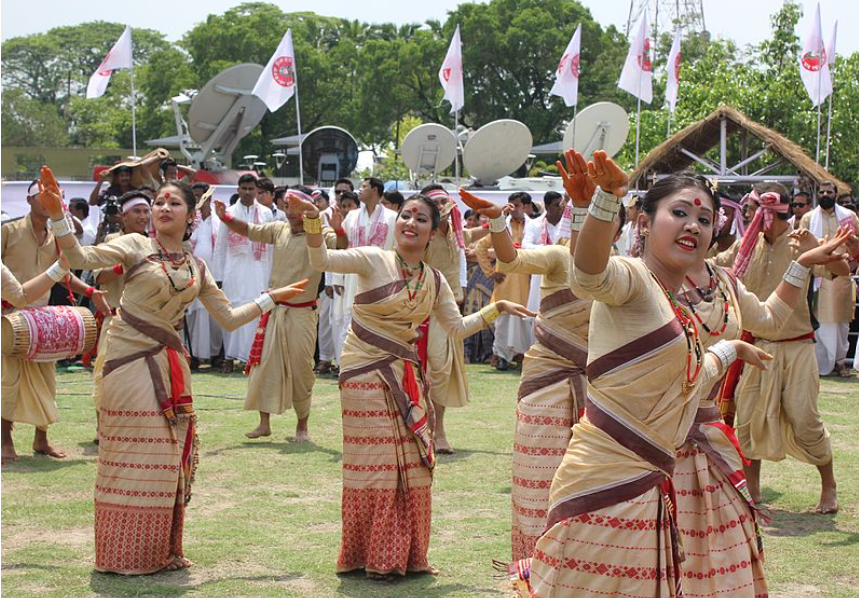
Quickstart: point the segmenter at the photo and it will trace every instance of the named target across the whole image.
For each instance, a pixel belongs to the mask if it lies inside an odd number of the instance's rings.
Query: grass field
[[[295,421],[293,413],[274,419],[275,433],[271,440],[249,441],[242,434],[256,425],[257,415],[241,411],[246,380],[238,375],[196,374],[194,380],[201,441],[200,465],[185,527],[185,550],[196,565],[191,570],[133,578],[93,573],[92,499],[97,451],[93,444],[94,422],[89,374],[83,372],[58,375],[61,422],[52,428],[52,439],[70,454],[60,461],[31,455],[32,427],[20,426],[14,435],[21,460],[2,469],[2,588],[4,596],[200,597],[249,596],[446,597],[509,596],[506,583],[493,577],[491,558],[509,558],[510,471],[517,374],[490,372],[487,366],[469,366],[473,402],[468,408],[449,412],[449,436],[458,453],[441,457],[435,474],[433,528],[429,560],[443,572],[439,577],[420,576],[393,583],[370,582],[360,574],[339,577],[333,573],[339,545],[341,433],[338,393],[333,378],[318,380],[311,421],[312,444],[290,443]],[[764,464],[764,496],[774,511],[775,521],[766,528],[767,571],[773,596],[785,598],[859,598],[859,382],[825,379],[819,406],[833,436],[841,509],[834,517],[811,514],[819,492],[815,469],[792,460]]]

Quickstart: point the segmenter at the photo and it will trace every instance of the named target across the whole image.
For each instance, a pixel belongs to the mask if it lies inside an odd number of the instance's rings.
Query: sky
[[[119,0],[1,0],[0,5],[0,38],[4,39],[45,31],[53,27],[98,20],[127,23],[132,26],[159,30],[173,42],[211,13],[219,14],[239,4],[243,0],[211,0],[201,1],[149,0],[137,3]],[[444,20],[448,12],[463,2],[459,0],[432,0],[419,2],[412,0],[297,0],[268,0],[286,12],[303,11],[370,22],[394,22],[398,24],[420,22],[430,19]],[[782,0],[703,0],[706,27],[713,37],[732,39],[741,45],[759,43],[770,34],[770,16],[782,5]],[[849,54],[859,50],[859,0],[820,0],[823,36],[827,43],[835,18],[839,21],[838,54]],[[581,0],[598,22],[605,26],[613,24],[624,31],[630,8],[630,0]],[[797,28],[800,39],[804,39],[816,3],[807,0],[802,3],[805,13]],[[463,31],[463,43],[467,44],[467,33]]]

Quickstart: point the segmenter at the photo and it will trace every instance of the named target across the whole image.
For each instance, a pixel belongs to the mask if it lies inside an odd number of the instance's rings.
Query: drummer
[[[36,427],[33,445],[33,452],[59,458],[66,457],[65,452],[52,445],[48,439],[47,427],[57,421],[58,415],[56,404],[55,364],[29,361],[3,356],[2,362],[2,458],[4,462],[18,459],[12,437],[13,422],[30,424]],[[29,214],[23,218],[4,224],[2,228],[2,262],[19,282],[26,282],[42,274],[58,259],[59,251],[48,225],[48,216],[38,200],[38,184],[34,181],[28,189]],[[102,296],[74,275],[69,274],[69,286],[72,292],[91,296],[100,310],[107,310],[107,306]],[[49,294],[45,293],[29,303],[27,307],[39,307],[47,305]],[[12,311],[12,306],[3,303],[3,314]]]

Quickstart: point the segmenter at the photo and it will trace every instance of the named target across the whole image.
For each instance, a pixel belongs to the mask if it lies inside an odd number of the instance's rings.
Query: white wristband
[[[722,367],[723,374],[737,359],[737,351],[733,343],[725,340],[721,340],[707,350],[720,359]]]
[[[584,207],[577,207],[573,206],[571,209],[571,215],[570,226],[571,230],[576,232],[580,231],[583,225],[588,212],[588,208]]]
[[[60,265],[59,261],[55,261],[46,271],[45,274],[55,282],[59,282],[65,278],[68,274],[69,270],[64,268]]]
[[[800,289],[804,287],[810,273],[810,269],[802,265],[795,261],[792,261],[783,276],[783,280],[789,284]]]
[[[499,216],[490,220],[489,223],[489,229],[491,233],[501,233],[507,231],[507,222],[506,218],[503,214]]]
[[[608,222],[613,222],[619,213],[621,202],[620,198],[604,191],[598,186],[588,210],[590,215],[600,220]]]
[[[58,220],[51,219],[51,228],[53,233],[55,237],[59,238],[63,237],[72,233],[71,223],[64,217]]]
[[[269,293],[262,293],[257,299],[253,300],[260,309],[262,313],[266,313],[271,310],[272,310],[275,305],[275,301]]]

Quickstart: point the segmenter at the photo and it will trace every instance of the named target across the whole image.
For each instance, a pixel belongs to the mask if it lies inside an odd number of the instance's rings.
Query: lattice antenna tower
[[[626,32],[628,37],[631,30],[640,19],[645,10],[650,24],[652,39],[657,39],[660,34],[666,32],[672,32],[679,26],[684,36],[693,33],[707,36],[703,6],[703,0],[631,0]]]

